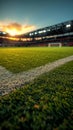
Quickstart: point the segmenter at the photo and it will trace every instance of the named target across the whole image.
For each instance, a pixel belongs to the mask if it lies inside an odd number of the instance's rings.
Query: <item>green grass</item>
[[[19,129],[26,130],[73,130],[73,61],[72,61],[54,70],[49,73],[44,74],[37,79],[36,79],[31,83],[30,84],[25,86],[23,89],[17,90],[6,96],[1,97],[0,100],[0,130],[21,130]]]
[[[43,48],[45,47],[39,47],[41,48],[35,47],[37,48],[0,48],[0,65],[4,67],[14,73],[16,73],[29,70],[30,69],[43,65],[45,65],[47,63],[52,62],[58,59],[72,55],[73,55],[73,47],[61,47],[63,48],[55,47],[57,48],[53,47],[51,48],[47,47]]]

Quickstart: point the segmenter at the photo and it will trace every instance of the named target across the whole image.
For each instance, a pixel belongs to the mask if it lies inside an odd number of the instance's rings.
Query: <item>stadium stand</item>
[[[9,35],[5,33],[0,32],[0,46],[5,46],[3,45],[8,46],[73,46],[73,20],[68,21],[64,22],[58,24],[42,28],[29,32],[25,34],[14,37],[14,39],[11,39]]]

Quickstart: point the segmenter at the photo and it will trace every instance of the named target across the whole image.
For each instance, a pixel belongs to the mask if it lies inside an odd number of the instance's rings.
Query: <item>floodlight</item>
[[[46,31],[47,30],[43,30],[44,34]]]
[[[45,33],[46,31],[47,30],[43,30],[39,31],[39,33]]]
[[[37,34],[37,32],[34,33]]]
[[[66,27],[69,28],[71,27],[71,24],[67,24]]]
[[[30,36],[34,34],[32,33],[29,34]]]
[[[42,31],[37,32],[40,33],[42,33]]]
[[[29,35],[31,36],[33,34],[30,33]]]
[[[3,32],[3,34],[8,34],[5,32]]]

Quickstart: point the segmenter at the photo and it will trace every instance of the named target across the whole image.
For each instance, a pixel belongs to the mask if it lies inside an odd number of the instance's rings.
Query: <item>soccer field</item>
[[[73,55],[73,47],[51,47],[53,48],[45,47],[37,47],[33,48],[35,47],[31,48],[31,47],[29,48],[0,48],[0,65],[4,67],[10,71],[14,73],[16,73],[29,70],[30,69],[43,65],[44,65],[48,63],[52,62],[61,58],[67,57],[68,56]]]
[[[36,79],[31,83],[29,85],[25,85],[24,88],[17,90],[8,95],[0,97],[0,128],[1,130],[5,129],[12,130],[20,130],[21,128],[27,130],[31,130],[29,129],[36,130],[72,130],[73,128],[73,86],[73,61],[70,62],[54,70],[49,73],[44,74],[37,79]]]
[[[55,69],[41,75],[37,78],[35,78],[32,82],[27,85],[22,85],[22,88],[17,89],[12,92],[7,95],[3,96],[0,96],[0,129],[3,130],[3,129],[14,130],[23,129],[28,130],[32,129],[33,130],[68,130],[66,129],[72,130],[73,128],[73,119],[72,121],[73,115],[73,61],[71,61]],[[47,47],[43,48],[39,47],[41,48],[35,47],[37,48],[0,48],[0,65],[4,67],[10,71],[14,73],[17,73],[29,70],[30,69],[43,65],[68,56],[73,55],[73,47],[63,47],[59,48],[57,47],[49,48]],[[6,88],[4,87],[3,86],[2,90]],[[15,76],[18,74],[14,74]],[[10,79],[9,77],[8,82]],[[3,81],[6,80],[5,78]]]

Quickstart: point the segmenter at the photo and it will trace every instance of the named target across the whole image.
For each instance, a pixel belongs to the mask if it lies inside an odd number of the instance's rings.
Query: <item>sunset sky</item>
[[[69,20],[72,20],[73,18],[73,0],[0,0],[0,30],[9,32],[13,30],[13,33],[17,33],[19,34],[23,33],[40,28],[48,26],[59,23]]]

